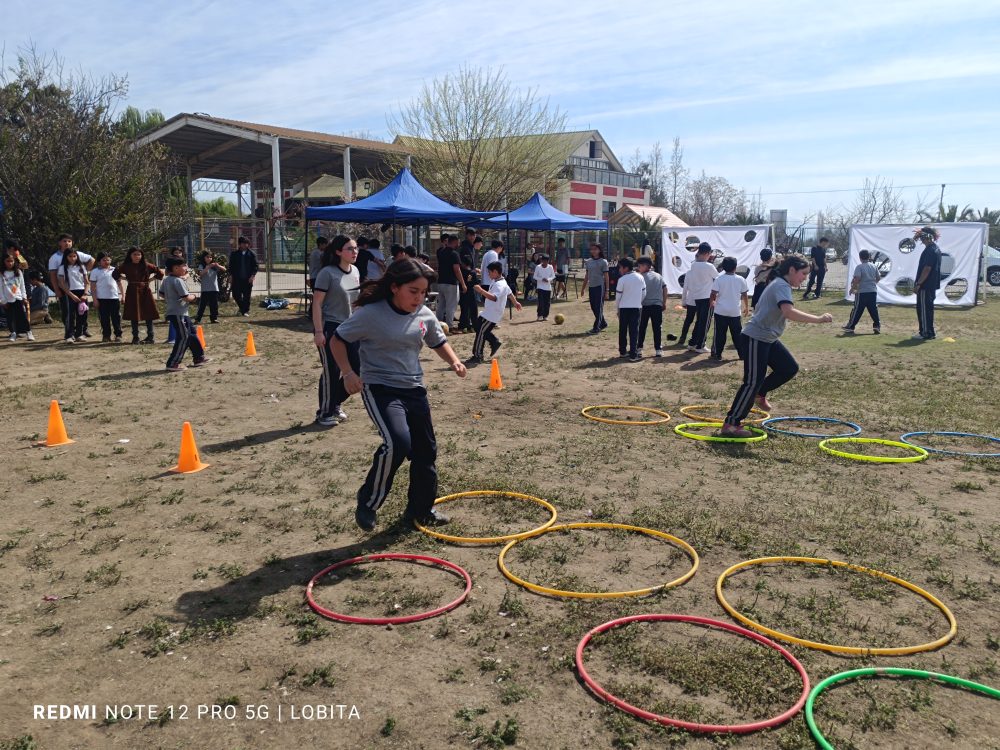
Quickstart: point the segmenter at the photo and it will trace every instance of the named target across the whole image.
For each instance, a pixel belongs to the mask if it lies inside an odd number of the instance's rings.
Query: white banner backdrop
[[[877,289],[877,301],[883,304],[915,305],[916,297],[912,288],[916,276],[920,254],[924,248],[923,243],[913,238],[914,231],[923,225],[884,225],[851,225],[849,232],[849,246],[846,299],[853,301],[854,297],[850,292],[850,283],[855,267],[860,263],[859,254],[862,249],[868,249],[881,276]],[[942,253],[941,285],[935,299],[935,304],[943,306],[974,306],[978,287],[980,257],[987,239],[988,225],[983,223],[961,222],[932,224],[941,234],[937,243]]]
[[[750,269],[749,277],[752,281],[753,270],[759,263],[759,251],[770,244],[771,224],[750,226],[714,226],[675,228],[664,228],[661,258],[661,273],[671,294],[679,294],[683,291],[678,279],[682,274],[686,274],[694,260],[696,247],[701,242],[707,242],[723,256],[731,256],[736,258],[739,266],[744,266]]]

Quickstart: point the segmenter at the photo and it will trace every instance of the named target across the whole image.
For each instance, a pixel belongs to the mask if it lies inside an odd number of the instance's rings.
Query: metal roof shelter
[[[329,134],[233,120],[201,114],[180,113],[136,141],[139,146],[155,142],[161,143],[171,149],[186,165],[188,185],[195,179],[208,178],[246,183],[267,182],[274,187],[277,205],[281,205],[282,186],[304,181],[308,183],[325,173],[343,174],[346,200],[351,200],[355,176],[378,176],[387,172],[387,160],[391,157],[409,157],[405,146]]]

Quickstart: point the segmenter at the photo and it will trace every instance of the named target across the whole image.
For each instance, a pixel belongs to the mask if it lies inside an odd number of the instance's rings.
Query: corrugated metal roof
[[[637,225],[642,218],[652,223],[658,221],[660,227],[675,227],[682,228],[690,226],[668,209],[663,207],[631,204],[623,204],[609,219],[609,223],[616,225]]]

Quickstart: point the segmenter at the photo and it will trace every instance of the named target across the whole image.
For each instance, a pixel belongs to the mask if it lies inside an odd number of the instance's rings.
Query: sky
[[[674,137],[680,137],[685,165],[695,174],[720,175],[749,193],[762,193],[766,208],[788,209],[790,220],[804,220],[853,201],[865,180],[879,177],[900,188],[908,205],[936,205],[944,183],[944,203],[1000,209],[1000,3],[962,0],[815,3],[799,1],[634,2],[517,0],[495,3],[435,0],[279,3],[91,0],[87,2],[5,0],[1,33],[5,68],[30,44],[40,53],[58,52],[68,69],[93,75],[126,74],[130,85],[126,104],[171,115],[188,112],[332,133],[388,136],[387,117],[418,95],[424,83],[467,67],[501,67],[515,87],[532,89],[566,114],[570,130],[597,128],[621,162],[659,142],[668,155]]]

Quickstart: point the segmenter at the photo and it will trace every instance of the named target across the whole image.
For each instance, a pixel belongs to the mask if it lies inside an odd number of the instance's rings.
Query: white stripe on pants
[[[376,462],[376,478],[374,490],[366,505],[373,510],[377,510],[384,501],[387,494],[387,482],[390,477],[390,473],[393,460],[393,442],[391,433],[386,425],[378,408],[369,387],[365,385],[362,390],[362,400],[369,415],[383,440],[383,445],[377,453]]]

